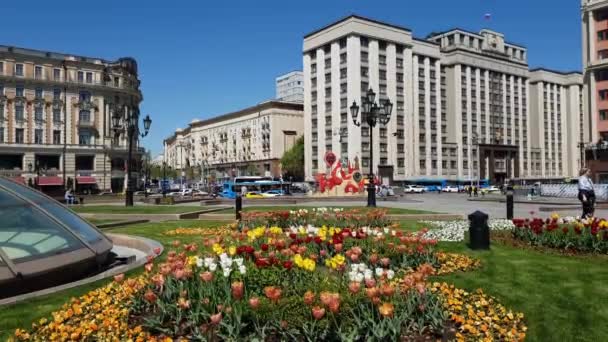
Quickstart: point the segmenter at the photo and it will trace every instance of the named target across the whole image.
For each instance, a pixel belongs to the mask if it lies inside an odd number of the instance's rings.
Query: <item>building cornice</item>
[[[353,14],[352,14],[327,25],[321,28],[309,33],[304,36],[304,39],[306,39],[324,31],[336,25],[341,24],[350,20],[355,19],[365,21],[398,30],[404,31],[409,33],[412,31],[408,28],[376,20]]]

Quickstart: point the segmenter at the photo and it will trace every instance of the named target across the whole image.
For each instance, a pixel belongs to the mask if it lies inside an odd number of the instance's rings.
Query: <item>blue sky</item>
[[[189,0],[157,1],[126,0],[86,1],[67,0],[58,2],[39,1],[1,1],[0,44],[10,45],[113,59],[123,56],[132,56],[138,60],[144,100],[141,106],[142,113],[151,115],[153,122],[150,134],[142,143],[155,154],[162,152],[162,141],[177,128],[184,127],[194,118],[205,118],[249,106],[274,96],[274,78],[279,74],[301,68],[302,36],[352,13],[408,27],[419,38],[431,32],[457,27],[477,31],[485,27],[504,33],[508,41],[528,46],[529,65],[565,70],[581,70],[580,1],[560,0],[389,0],[225,1]],[[484,13],[491,13],[491,20],[485,20]]]

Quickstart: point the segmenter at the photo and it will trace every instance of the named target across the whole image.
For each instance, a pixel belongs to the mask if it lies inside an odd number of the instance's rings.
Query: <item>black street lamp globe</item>
[[[363,102],[361,106],[361,121],[357,120],[360,108],[354,100],[350,110],[353,122],[356,126],[360,127],[362,122],[367,123],[369,127],[370,147],[370,153],[368,185],[367,188],[368,194],[367,207],[376,207],[376,203],[375,188],[373,170],[373,134],[372,129],[378,124],[387,125],[390,120],[393,106],[392,102],[389,100],[379,100],[380,104],[379,106],[375,101],[376,95],[371,88],[370,88],[363,98]]]

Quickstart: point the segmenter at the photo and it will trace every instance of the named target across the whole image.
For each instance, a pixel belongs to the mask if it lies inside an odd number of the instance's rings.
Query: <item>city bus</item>
[[[223,182],[222,189],[220,196],[232,199],[236,198],[237,194],[241,193],[243,187],[246,187],[247,192],[257,192],[261,194],[271,190],[280,190],[285,194],[289,194],[289,188],[290,184],[289,182],[277,181],[271,177],[257,176],[244,176],[240,177],[235,177],[234,180]]]

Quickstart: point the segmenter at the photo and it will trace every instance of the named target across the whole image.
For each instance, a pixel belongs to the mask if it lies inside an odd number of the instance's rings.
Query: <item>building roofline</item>
[[[272,108],[283,109],[299,110],[303,111],[303,103],[289,102],[287,101],[269,100],[260,103],[256,105],[245,108],[237,111],[231,112],[213,117],[208,119],[203,120],[190,124],[190,127],[198,127],[207,125],[226,120],[236,118]]]
[[[441,45],[439,43],[424,39],[425,38],[412,37],[412,40],[416,41],[433,45],[437,45],[437,46]]]
[[[554,73],[562,75],[568,75],[577,74],[582,75],[582,72],[580,71],[575,70],[569,71],[562,71],[548,68],[544,67],[534,67],[536,68],[532,68],[529,70],[530,72],[543,71]]]
[[[71,61],[70,58],[75,58],[75,62],[84,62],[94,64],[99,61],[105,64],[113,64],[118,62],[124,59],[131,59],[136,60],[135,58],[126,56],[124,57],[120,57],[113,61],[107,59],[96,57],[90,57],[79,55],[60,52],[47,51],[35,49],[18,47],[19,46],[5,45],[0,45],[0,52],[5,52],[29,56],[43,58],[49,58],[57,60],[62,60]]]
[[[428,38],[431,38],[437,36],[443,35],[450,32],[457,31],[461,31],[465,33],[472,34],[478,37],[482,37],[479,32],[474,32],[470,30],[459,28],[461,27],[455,27],[441,32],[437,32],[432,36]],[[527,47],[521,44],[516,43],[505,40],[505,44],[506,44],[519,47],[525,49],[527,49]],[[483,28],[482,30],[486,30],[493,31],[495,31],[487,28]]]
[[[297,72],[303,73],[303,70],[300,70],[296,69],[285,73],[282,73],[282,74],[275,77],[275,79],[280,77],[285,76],[292,73]]]
[[[321,28],[309,33],[304,36],[304,39],[308,38],[333,26],[344,22],[350,19],[357,19],[366,21],[386,26],[412,33],[410,29],[405,27],[389,23],[373,19],[361,16],[354,14],[350,15],[329,24]]]

